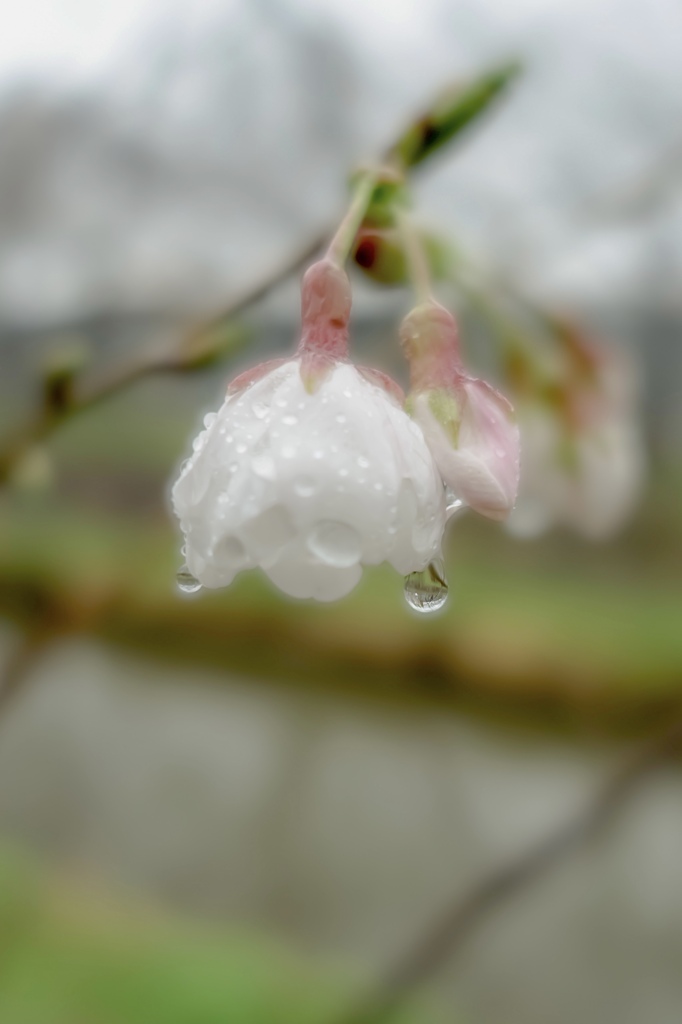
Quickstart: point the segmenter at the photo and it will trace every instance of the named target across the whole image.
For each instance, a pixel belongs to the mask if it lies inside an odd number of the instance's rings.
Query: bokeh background
[[[462,518],[451,525],[446,555],[452,597],[444,613],[427,621],[408,612],[396,574],[376,569],[348,599],[329,608],[289,602],[253,574],[224,592],[185,598],[174,587],[180,544],[168,512],[167,487],[205,411],[216,406],[227,376],[294,342],[297,326],[296,280],[286,283],[234,325],[238,353],[198,373],[154,376],[69,421],[47,442],[31,449],[0,498],[0,650],[5,666],[5,697],[0,704],[0,1021],[4,1024],[271,1024],[325,1021],[419,935],[447,901],[578,811],[629,746],[679,712],[682,701],[682,345],[682,9],[672,0],[254,0],[25,0],[3,12],[0,48],[0,427],[7,438],[33,414],[49,359],[78,349],[93,380],[209,317],[323,229],[343,208],[348,169],[380,150],[441,85],[510,55],[524,61],[524,76],[493,112],[420,175],[415,187],[425,220],[448,233],[494,281],[504,281],[634,351],[640,367],[650,476],[639,511],[621,536],[600,546],[560,533],[520,543],[493,524]],[[568,861],[486,922],[431,985],[427,1019],[479,1024],[674,1024],[682,1019],[682,776],[674,763],[653,776],[598,845]],[[393,327],[411,299],[357,282],[355,346],[363,361],[399,371]]]

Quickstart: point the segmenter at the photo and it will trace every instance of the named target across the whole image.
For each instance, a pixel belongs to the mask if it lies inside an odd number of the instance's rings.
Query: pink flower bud
[[[426,303],[413,310],[403,322],[400,335],[410,363],[411,381],[408,409],[421,427],[443,479],[455,496],[481,514],[493,519],[505,519],[514,506],[519,482],[519,433],[512,408],[507,399],[485,381],[468,376],[462,365],[454,318],[442,307],[434,303]]]

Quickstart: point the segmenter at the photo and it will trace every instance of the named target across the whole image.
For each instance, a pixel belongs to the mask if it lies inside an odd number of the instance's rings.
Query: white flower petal
[[[403,574],[423,568],[438,551],[445,521],[443,484],[420,429],[384,390],[366,379],[349,363],[337,363],[312,395],[304,387],[297,358],[265,374],[240,393],[231,395],[196,441],[194,450],[172,491],[173,504],[185,536],[188,567],[205,587],[226,586],[240,569],[259,564],[280,588],[294,596],[331,600],[348,592],[360,578],[362,565],[389,561]]]

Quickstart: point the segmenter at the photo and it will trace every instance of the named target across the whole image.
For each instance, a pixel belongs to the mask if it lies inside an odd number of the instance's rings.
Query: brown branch
[[[321,247],[325,236],[321,235],[286,260],[253,286],[237,297],[220,312],[191,329],[176,345],[158,354],[135,360],[122,366],[89,389],[72,395],[68,401],[56,408],[49,406],[41,408],[21,431],[0,447],[0,484],[5,482],[27,451],[57,430],[66,420],[104,401],[145,377],[162,372],[180,372],[189,370],[219,356],[225,346],[224,338],[219,337],[220,330],[227,322],[257,302],[309,261]]]
[[[348,1013],[338,1019],[337,1024],[386,1024],[406,997],[427,981],[460,950],[484,920],[503,906],[505,902],[539,880],[566,857],[598,836],[637,789],[649,773],[682,747],[682,721],[678,721],[631,757],[606,783],[584,810],[530,849],[484,878],[463,897],[458,897],[404,955],[391,967],[372,993]]]
[[[10,653],[5,663],[0,670],[0,718],[4,716],[26,684],[33,670],[41,658],[53,635],[52,631],[45,628],[36,627],[27,629],[19,639]]]

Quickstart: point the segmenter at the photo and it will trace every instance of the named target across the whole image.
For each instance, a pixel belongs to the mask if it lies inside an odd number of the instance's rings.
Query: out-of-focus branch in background
[[[373,993],[333,1024],[388,1024],[405,999],[434,976],[445,963],[450,963],[480,925],[490,916],[501,909],[507,901],[535,884],[573,852],[599,837],[652,771],[682,749],[682,720],[677,719],[673,725],[656,736],[623,763],[584,809],[530,849],[485,877],[445,909],[432,924],[388,971]]]

